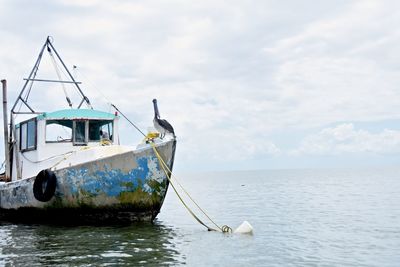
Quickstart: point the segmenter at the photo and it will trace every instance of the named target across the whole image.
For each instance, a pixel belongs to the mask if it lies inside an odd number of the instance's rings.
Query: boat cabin
[[[13,161],[17,164],[13,164],[12,176],[12,180],[36,175],[37,170],[49,168],[54,163],[54,159],[58,157],[62,158],[66,154],[79,151],[87,147],[104,146],[119,144],[117,125],[118,121],[118,115],[91,109],[66,109],[53,112],[44,113],[36,117],[21,122],[15,125],[15,133],[18,153],[14,153]]]

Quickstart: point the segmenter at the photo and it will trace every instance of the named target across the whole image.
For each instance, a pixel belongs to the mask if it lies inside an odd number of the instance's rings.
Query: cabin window
[[[113,135],[113,123],[112,121],[100,120],[90,120],[89,123],[89,141],[99,141],[104,139],[107,140],[112,141]]]
[[[72,140],[72,121],[70,120],[47,120],[46,123],[46,142],[71,142]]]
[[[87,136],[86,132],[88,127],[87,128],[88,121],[82,120],[75,120],[77,121],[73,121],[74,130],[73,133],[73,141],[74,145],[86,145],[87,143]]]
[[[98,142],[103,140],[113,141],[113,120],[47,120],[46,125],[46,142],[50,143],[53,142],[70,142],[72,141],[74,145],[85,145],[89,142]],[[21,137],[26,139],[26,135]]]
[[[36,142],[37,142],[36,133],[37,128],[36,123],[36,118],[29,120],[20,124],[20,148],[22,152],[24,151],[35,150],[37,145]]]

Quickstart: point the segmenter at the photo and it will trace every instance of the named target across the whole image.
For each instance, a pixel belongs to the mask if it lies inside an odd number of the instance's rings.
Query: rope
[[[6,160],[5,158],[0,168],[1,171],[4,167],[4,172],[5,170],[6,164],[10,164],[6,162]],[[12,145],[11,147],[10,145],[7,141],[9,149],[8,150],[8,154],[10,154],[12,149]],[[9,137],[4,137],[7,138]],[[5,147],[4,149],[6,149]]]
[[[184,192],[196,206],[215,226],[221,230],[222,230],[206,213],[197,203],[183,187],[175,177],[174,177],[176,182],[177,182],[180,187]],[[157,156],[161,162],[168,171],[170,176],[172,177],[172,172],[169,168],[168,166],[159,154],[157,150],[154,151],[157,153]],[[155,149],[154,144],[155,143],[151,143],[153,147],[153,149]]]
[[[193,212],[183,200],[182,198],[177,191],[173,183],[171,178],[175,178],[175,180],[183,191],[196,206],[221,232],[226,233],[230,233],[232,232],[232,228],[228,227],[230,226],[225,225],[221,227],[216,224],[207,214],[197,203],[183,187],[176,178],[177,177],[172,177],[172,172],[159,153],[156,148],[154,142],[150,143],[157,157],[160,162],[163,169],[170,183],[178,197],[189,212],[198,222],[204,226],[210,231],[216,231],[215,229],[211,228],[201,221]]]
[[[49,168],[52,170],[54,170],[56,166],[57,166],[62,162],[67,159],[77,151],[74,151],[68,155],[65,154],[63,158],[64,159],[62,159],[55,164],[51,167]]]
[[[68,152],[54,156],[42,160],[36,161],[34,161],[28,158],[22,153],[23,158],[32,163],[39,163],[50,160],[55,159],[60,157],[64,157],[62,159],[57,162],[51,167],[49,168],[51,169],[55,168],[57,166],[62,162],[67,159],[71,156],[77,152],[77,151],[70,151]],[[86,150],[90,148],[91,147],[84,147],[79,150],[78,151]]]
[[[191,215],[201,224],[209,230],[207,231],[216,231],[216,230],[208,226],[198,218],[185,202],[179,194],[177,190],[172,182],[171,178],[168,174],[168,173],[163,164],[162,163],[161,166],[162,167],[166,175],[166,176],[174,190],[176,194],[182,203]],[[156,155],[160,163],[164,162],[163,160],[158,153],[154,145],[154,143],[151,143],[151,144]]]
[[[66,160],[71,156],[76,153],[76,152],[86,150],[91,148],[87,146],[85,146],[80,149],[76,151],[72,151],[65,153],[63,159],[62,159],[52,166],[50,169],[54,169],[57,166],[62,162],[65,160]]]
[[[232,228],[226,225],[223,225],[221,228],[222,232],[225,233],[232,233],[233,232]]]
[[[76,151],[71,151],[61,154],[57,155],[44,159],[38,161],[34,161],[28,158],[23,154],[25,153],[22,153],[23,158],[32,163],[39,163],[49,160],[64,156],[71,153],[73,153]]]
[[[5,167],[6,161],[7,160],[4,160],[0,167],[0,170],[4,169],[2,168]]]

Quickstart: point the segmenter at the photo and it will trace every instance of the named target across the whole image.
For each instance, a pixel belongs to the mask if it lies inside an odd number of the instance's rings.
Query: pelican
[[[173,135],[175,139],[175,136],[176,138],[173,127],[171,125],[168,121],[164,119],[160,119],[160,117],[157,104],[157,100],[155,99],[153,99],[154,113],[154,117],[153,121],[155,129],[160,132],[161,136],[160,137],[162,138],[168,133]]]

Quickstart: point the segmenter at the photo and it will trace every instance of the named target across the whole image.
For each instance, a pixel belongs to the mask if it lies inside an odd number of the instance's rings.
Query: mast
[[[7,81],[5,80],[1,80],[2,85],[3,101],[3,113],[4,133],[4,141],[5,161],[5,178],[6,182],[11,180],[10,169],[10,148],[8,140],[9,140],[8,127],[7,122],[8,124],[7,97]]]
[[[55,82],[63,84],[64,83],[71,83],[75,85],[78,91],[82,98],[80,103],[77,108],[81,108],[82,105],[85,101],[89,107],[92,108],[90,101],[86,95],[83,92],[79,86],[80,82],[76,81],[67,67],[59,54],[52,43],[52,39],[49,35],[41,49],[38,57],[28,77],[24,79],[25,81],[24,85],[18,97],[11,110],[11,118],[13,114],[40,114],[44,112],[36,112],[28,103],[28,99],[34,82]],[[54,53],[71,80],[71,81],[36,79],[36,77],[43,54],[47,50],[51,57],[54,50]],[[21,112],[16,110],[17,104],[21,101],[29,110],[29,112]]]

